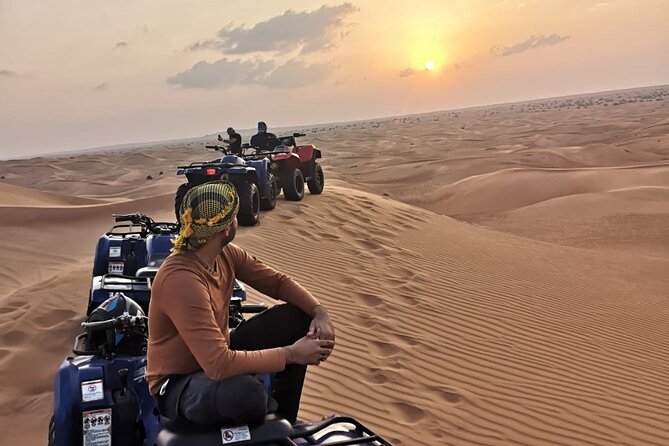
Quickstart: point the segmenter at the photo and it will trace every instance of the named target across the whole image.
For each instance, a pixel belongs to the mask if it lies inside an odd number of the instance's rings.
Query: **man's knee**
[[[308,328],[310,324],[312,319],[310,315],[309,315],[298,307],[294,305],[290,304],[284,304],[284,309],[287,313],[289,319],[293,325],[296,325],[302,328]]]

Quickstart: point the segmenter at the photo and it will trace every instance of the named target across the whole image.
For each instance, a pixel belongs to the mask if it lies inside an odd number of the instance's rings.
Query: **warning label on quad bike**
[[[83,446],[111,446],[112,442],[112,408],[108,409],[96,410],[82,413],[83,431]]]
[[[225,428],[221,428],[221,432],[222,440],[223,445],[249,440],[251,439],[250,431],[248,426],[244,425],[240,426]]]
[[[86,402],[99,400],[104,398],[104,388],[102,380],[98,380],[81,382],[82,401]]]

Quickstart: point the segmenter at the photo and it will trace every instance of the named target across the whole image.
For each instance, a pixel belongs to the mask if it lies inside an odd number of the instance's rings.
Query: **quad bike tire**
[[[315,164],[314,175],[311,179],[307,181],[308,188],[311,194],[321,194],[324,188],[324,177],[322,168],[319,164]]]
[[[291,169],[286,172],[285,179],[282,180],[282,186],[285,199],[291,201],[301,201],[304,195],[304,178],[300,169]]]
[[[175,194],[175,213],[177,224],[179,223],[180,219],[180,208],[184,198],[186,194],[193,186],[189,183],[184,183],[179,186]]]
[[[243,226],[253,226],[258,223],[260,214],[260,194],[257,185],[254,183],[243,182],[237,185],[237,190],[240,202],[240,207],[237,216],[239,224]]]
[[[278,187],[276,177],[272,173],[268,173],[268,180],[269,196],[261,199],[260,206],[260,210],[271,210],[275,208],[277,200],[278,193]]]
[[[48,433],[48,446],[55,446],[55,419],[53,415],[52,415],[49,422]]]

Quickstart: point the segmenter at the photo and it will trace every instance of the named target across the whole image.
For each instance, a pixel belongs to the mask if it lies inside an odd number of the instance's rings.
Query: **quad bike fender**
[[[269,160],[266,158],[262,158],[264,159],[252,160],[247,161],[248,166],[254,168],[256,172],[256,176],[258,180],[259,188],[262,192],[267,189],[267,180],[269,168]]]
[[[273,173],[277,170],[292,169],[300,168],[301,162],[300,158],[293,153],[281,153],[272,156],[272,162],[270,165],[270,169]]]
[[[250,167],[244,169],[244,171],[239,170],[235,169],[235,172],[230,174],[227,178],[236,186],[241,183],[253,183],[258,185],[258,174],[255,168]],[[226,177],[226,175],[223,175],[222,178]]]
[[[146,434],[155,437],[160,427],[158,418],[155,412],[155,401],[149,393],[145,378],[146,356],[120,356],[113,359],[106,359],[95,356],[77,356],[68,358],[62,363],[56,377],[54,397],[54,446],[74,446],[82,444],[83,428],[86,419],[93,413],[99,416],[109,416],[113,445],[135,444],[128,440],[138,437],[138,424],[141,423]]]
[[[93,385],[104,380],[104,370],[91,364],[85,357],[67,358],[61,365],[56,378],[54,396],[54,412],[55,446],[61,446],[81,444],[82,432],[82,413],[100,407],[109,407],[113,405],[110,391],[105,391],[102,399],[91,401],[83,401],[82,394],[82,386],[85,390],[88,385]]]
[[[314,146],[310,144],[311,145],[297,146],[296,150],[302,163],[320,158],[321,158],[321,151]]]

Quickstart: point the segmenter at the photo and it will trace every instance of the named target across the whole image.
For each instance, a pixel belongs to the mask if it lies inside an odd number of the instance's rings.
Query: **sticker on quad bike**
[[[223,445],[240,442],[242,441],[246,441],[251,439],[250,431],[247,425],[242,425],[244,426],[240,426],[225,428],[221,428],[222,443]]]
[[[124,262],[109,262],[108,265],[108,273],[117,274],[122,274],[124,269]]]
[[[113,247],[109,247],[109,257],[111,258],[116,257],[120,257],[121,255],[121,247],[119,246],[111,246]]]
[[[111,446],[112,442],[111,425],[112,427],[112,408],[107,409],[97,410],[82,413],[83,431],[83,446]]]
[[[93,401],[100,400],[104,398],[104,390],[103,383],[100,378],[99,380],[87,381],[81,383],[82,402],[88,402]]]

